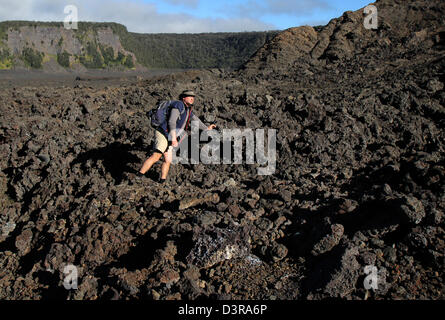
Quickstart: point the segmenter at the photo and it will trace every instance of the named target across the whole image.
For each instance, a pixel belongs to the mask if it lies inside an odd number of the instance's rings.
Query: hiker
[[[155,163],[161,159],[162,155],[164,155],[164,161],[161,168],[161,175],[159,181],[161,183],[165,183],[172,160],[173,153],[173,149],[179,146],[185,136],[185,135],[180,134],[189,131],[191,121],[198,121],[200,130],[212,130],[217,126],[213,124],[207,127],[192,111],[192,107],[195,99],[195,93],[190,90],[186,90],[181,93],[178,100],[172,101],[168,110],[166,120],[161,125],[156,128],[152,155],[146,160],[138,173],[138,176],[142,177],[153,165]]]

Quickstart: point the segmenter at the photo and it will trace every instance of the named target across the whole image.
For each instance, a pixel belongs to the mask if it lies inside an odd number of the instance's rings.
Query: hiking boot
[[[135,173],[130,174],[130,179],[135,182],[141,182],[146,178],[145,174],[143,174],[139,172],[135,172]]]

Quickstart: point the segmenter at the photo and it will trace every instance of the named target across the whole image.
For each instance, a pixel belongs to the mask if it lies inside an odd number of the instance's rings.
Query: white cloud
[[[178,5],[187,6],[195,8],[198,6],[199,2],[199,0],[165,0],[163,1],[174,5]]]
[[[296,1],[282,0],[267,0],[261,1],[249,0],[246,3],[242,3],[233,7],[228,3],[226,4],[225,9],[230,11],[232,15],[256,17],[260,17],[271,14],[276,15],[288,15],[301,18],[313,13],[315,10],[320,9],[324,10],[332,8],[330,4],[325,0],[300,0]]]
[[[185,33],[200,32],[232,32],[253,31],[270,30],[275,28],[275,27],[256,20],[247,18],[225,19],[198,19],[190,17],[183,17],[182,19],[175,22],[171,21],[166,26],[167,32]]]
[[[0,21],[9,20],[21,20],[28,19],[32,16],[33,12],[33,6],[34,0],[14,1],[0,0]]]
[[[105,22],[114,22],[124,24],[130,32],[145,33],[190,33],[215,32],[255,31],[277,29],[273,26],[252,17],[244,18],[236,17],[232,19],[221,19],[199,18],[184,14],[163,14],[159,13],[155,4],[146,3],[141,0],[128,0],[124,1],[114,0],[105,1],[93,0],[70,0],[66,1],[52,0],[23,0],[19,2],[13,2],[9,0],[0,0],[0,21],[9,20],[61,21],[63,21],[66,15],[63,11],[65,6],[69,4],[77,6],[79,21]],[[198,0],[165,0],[174,3],[196,5]]]

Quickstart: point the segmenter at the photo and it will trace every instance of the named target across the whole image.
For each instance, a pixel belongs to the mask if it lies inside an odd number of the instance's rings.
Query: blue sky
[[[339,17],[346,11],[350,10],[354,11],[363,8],[373,2],[368,0],[269,0],[102,0],[24,0],[18,1],[0,0],[0,21],[11,20],[56,21],[63,21],[66,15],[63,11],[66,5],[75,5],[78,10],[78,21],[112,22],[123,23],[130,32],[147,33],[189,33],[212,32],[231,32],[277,30],[304,25],[325,25],[333,18]]]
[[[284,29],[307,24],[311,25],[326,24],[333,18],[339,17],[346,11],[350,10],[354,11],[364,7],[373,2],[369,0],[305,0],[281,0],[276,1],[258,0],[254,1],[244,0],[213,0],[209,1],[189,0],[175,0],[157,1],[145,0],[146,3],[155,3],[158,7],[160,13],[168,13],[187,14],[200,19],[215,18],[229,19],[240,16],[246,16],[255,18],[278,29]]]

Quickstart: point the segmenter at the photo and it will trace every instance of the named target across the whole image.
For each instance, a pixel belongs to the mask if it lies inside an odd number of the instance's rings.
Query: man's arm
[[[178,109],[174,108],[172,108],[168,122],[168,128],[172,138],[172,144],[176,142],[177,141],[176,128],[176,123],[180,116],[180,113]]]
[[[211,130],[217,126],[215,125],[206,126],[196,115],[192,113],[192,116],[191,121],[198,121],[199,125],[199,129],[203,130],[203,131],[207,130]]]

